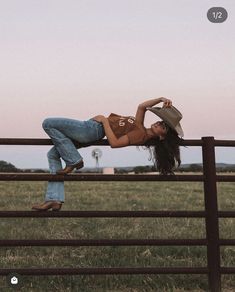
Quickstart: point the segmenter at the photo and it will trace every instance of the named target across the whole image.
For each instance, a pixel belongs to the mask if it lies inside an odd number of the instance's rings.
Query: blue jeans
[[[52,141],[54,145],[48,152],[47,155],[49,164],[50,174],[56,174],[56,171],[62,169],[62,165],[60,157],[65,161],[66,165],[74,165],[83,160],[82,156],[80,154],[77,150],[72,140],[77,141],[83,143],[89,143],[101,139],[105,136],[105,132],[102,124],[96,121],[91,119],[84,121],[66,118],[48,118],[43,121],[42,125],[44,130],[48,134]],[[64,181],[55,182],[50,181],[48,183],[45,201],[54,200],[64,202]]]

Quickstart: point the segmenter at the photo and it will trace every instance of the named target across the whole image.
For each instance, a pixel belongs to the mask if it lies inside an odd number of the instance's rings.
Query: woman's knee
[[[51,126],[50,121],[51,123],[51,118],[47,118],[43,120],[42,125],[43,129],[49,128]]]

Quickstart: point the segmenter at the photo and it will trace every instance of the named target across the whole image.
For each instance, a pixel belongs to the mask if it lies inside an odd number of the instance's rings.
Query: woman
[[[138,107],[135,117],[124,117],[113,113],[107,118],[102,115],[98,115],[86,121],[82,121],[64,118],[48,118],[44,120],[42,126],[51,139],[54,145],[49,151],[47,155],[51,173],[64,175],[73,171],[73,169],[81,169],[84,165],[83,158],[77,150],[72,140],[82,143],[90,143],[101,139],[106,136],[112,148],[124,147],[130,145],[144,145],[148,140],[155,144],[153,150],[155,167],[162,174],[172,174],[177,160],[179,166],[181,162],[180,157],[179,144],[181,140],[178,135],[183,136],[183,131],[178,121],[183,117],[172,105],[172,101],[163,97],[144,101]],[[53,211],[59,210],[64,202],[64,181],[57,182],[48,182],[46,197],[44,203],[35,205],[31,208],[39,211],[52,209]],[[164,120],[153,123],[150,128],[144,128],[144,119],[146,110],[150,110]],[[152,107],[161,102],[163,102],[163,108]],[[66,166],[63,170],[60,157],[65,161]],[[146,147],[150,150],[150,145]]]

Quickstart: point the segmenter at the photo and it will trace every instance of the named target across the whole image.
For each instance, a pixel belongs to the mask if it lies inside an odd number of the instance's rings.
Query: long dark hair
[[[180,147],[179,149],[180,142],[184,140],[183,139],[179,137],[176,131],[170,128],[169,129],[164,140],[160,140],[159,136],[151,139],[147,141],[154,144],[154,146],[145,146],[150,151],[151,159],[154,163],[156,169],[161,175],[174,174],[173,170],[174,170],[175,167],[179,167],[181,163],[180,152]]]

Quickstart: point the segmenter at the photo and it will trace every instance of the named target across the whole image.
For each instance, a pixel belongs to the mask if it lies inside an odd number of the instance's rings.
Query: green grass
[[[113,238],[117,239],[132,238],[205,238],[205,228],[204,219],[200,218],[1,218],[0,229],[0,239],[90,239]],[[126,247],[24,247],[0,248],[0,268],[55,267],[136,267],[186,266],[193,267],[203,266],[207,264],[205,247],[174,247],[134,246]],[[200,210],[204,210],[204,204],[203,183],[197,182],[65,182],[66,198],[62,210]],[[124,275],[90,276],[22,276],[23,284],[21,291],[131,291],[208,291],[207,275]],[[47,182],[0,182],[0,210],[30,210],[33,203],[43,202]],[[220,210],[235,210],[235,183],[218,183],[218,204]],[[234,219],[220,219],[220,238],[235,238]],[[221,266],[235,266],[235,247],[229,246],[221,248]],[[235,275],[222,276],[222,283],[223,291],[231,291],[235,289]],[[12,291],[7,286],[5,277],[0,277],[0,291]]]

